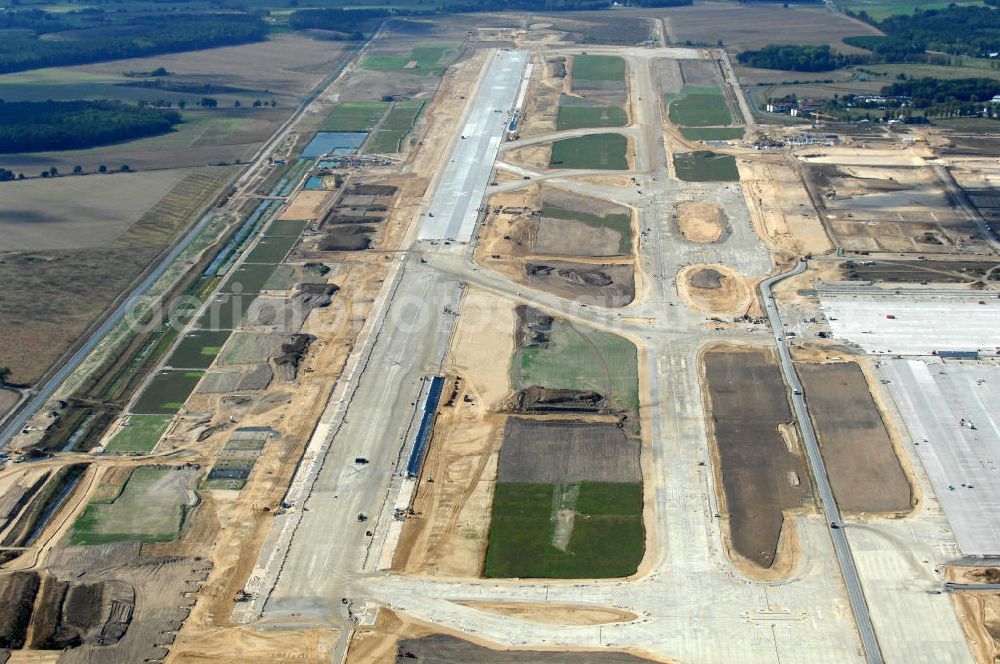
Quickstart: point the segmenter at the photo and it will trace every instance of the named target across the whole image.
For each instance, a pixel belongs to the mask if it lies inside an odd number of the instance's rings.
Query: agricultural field
[[[690,127],[706,127],[732,124],[732,117],[722,92],[718,87],[705,87],[685,86],[679,95],[665,94],[665,101],[668,105],[668,115],[671,122],[676,125]]]
[[[429,43],[413,47],[408,55],[370,55],[362,61],[361,66],[365,69],[394,71],[421,75],[432,74],[438,74],[444,70],[447,62],[457,51],[456,45],[451,43]]]
[[[760,48],[775,43],[779,35],[794,35],[794,43],[806,45],[833,45],[836,50],[844,52],[861,53],[865,51],[842,43],[843,37],[881,34],[875,27],[841,14],[835,14],[819,6],[801,7],[767,3],[740,4],[720,3],[701,3],[688,7],[671,8],[663,13],[670,18],[667,22],[670,41],[678,45],[693,44],[716,46],[720,41],[730,53]]]
[[[583,326],[561,319],[555,319],[543,345],[518,345],[511,363],[510,376],[512,388],[519,390],[538,385],[548,388],[598,392],[608,398],[611,408],[638,413],[639,402],[637,352],[634,344],[623,337]]]
[[[158,542],[174,540],[180,536],[187,521],[189,512],[196,504],[191,497],[197,470],[146,466],[135,469],[117,490],[113,487],[102,496],[93,498],[74,523],[69,536],[72,545],[89,545],[134,540],[142,542]]]
[[[643,503],[638,441],[630,440],[614,425],[566,421],[540,421],[509,418],[501,451],[483,576],[494,577],[602,578],[627,576],[634,573],[644,550],[642,515]]]
[[[253,264],[257,263],[274,265],[282,262],[298,241],[298,237],[288,236],[273,236],[271,237],[262,237],[244,259],[245,263]]]
[[[624,110],[620,106],[603,105],[585,98],[566,95],[561,95],[559,105],[559,110],[556,123],[556,130],[598,127],[619,127],[624,126],[629,122]]]
[[[912,505],[912,493],[909,482],[896,454],[881,414],[872,397],[865,375],[857,364],[851,362],[828,364],[798,364],[796,368],[802,380],[809,411],[814,422],[826,469],[839,507],[848,512],[908,512]],[[850,418],[844,418],[844,413],[850,413]]]
[[[922,11],[945,8],[952,4],[963,6],[984,6],[982,0],[834,0],[840,8],[856,13],[863,11],[876,20],[880,21],[889,16],[897,14],[911,14],[917,11]]]
[[[679,179],[690,182],[739,181],[739,173],[734,156],[716,153],[709,151],[695,151],[684,153],[674,153],[673,157],[675,172]]]
[[[13,382],[29,384],[37,380],[58,357],[70,347],[101,312],[177,237],[211,198],[226,185],[234,171],[228,167],[182,172],[179,180],[173,172],[110,175],[5,183],[5,191],[29,184],[38,190],[15,206],[21,217],[0,220],[0,226],[11,230],[0,232],[1,242],[9,238],[27,248],[0,261],[0,276],[6,285],[0,300],[0,323],[6,331],[0,348],[0,366],[11,367]],[[163,188],[160,179],[173,184],[161,198],[155,199]],[[32,226],[46,224],[44,238]],[[137,179],[135,195],[128,190],[133,177]],[[101,241],[101,246],[88,246],[93,236]]]
[[[707,420],[711,425],[711,439],[718,465],[731,544],[736,554],[762,568],[770,568],[776,561],[780,537],[785,524],[784,512],[810,506],[812,501],[809,475],[801,454],[797,452],[793,421],[784,383],[772,350],[758,349],[715,347],[703,354],[703,366],[707,389]]]
[[[164,370],[156,373],[145,389],[134,403],[131,409],[133,413],[142,414],[174,414],[179,411],[203,375],[203,371],[181,370]]]
[[[613,133],[604,133],[571,138],[555,141],[552,145],[552,150],[549,164],[549,168],[562,169],[628,170],[628,140],[624,135]]]
[[[258,294],[264,289],[268,281],[276,270],[276,266],[272,264],[242,264],[235,269],[220,289],[220,293],[247,294]]]
[[[178,369],[202,369],[210,366],[231,334],[227,331],[195,330],[186,334],[166,361],[166,366]]]
[[[368,131],[376,126],[390,106],[389,102],[344,102],[337,105],[320,127],[320,131],[339,132],[355,132]]]
[[[105,448],[105,452],[132,453],[149,452],[155,447],[172,420],[173,415],[130,415],[126,425],[119,430],[111,439]]]

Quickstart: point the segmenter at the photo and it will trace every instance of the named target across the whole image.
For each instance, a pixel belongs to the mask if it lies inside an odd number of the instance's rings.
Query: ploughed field
[[[864,374],[855,362],[829,364],[798,364],[797,370],[802,382],[810,413],[815,425],[826,468],[839,508],[851,512],[906,512],[912,507],[912,494],[910,485],[897,457],[880,412],[872,397]]]
[[[811,505],[811,490],[808,472],[797,446],[791,447],[779,427],[788,428],[793,419],[783,381],[772,350],[763,348],[744,348],[717,346],[703,353],[703,366],[707,387],[712,439],[718,460],[732,547],[737,554],[763,568],[769,568],[774,564],[784,523],[784,512]]]

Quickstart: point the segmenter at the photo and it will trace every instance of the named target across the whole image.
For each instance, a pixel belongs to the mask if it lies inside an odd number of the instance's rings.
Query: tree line
[[[71,65],[254,42],[264,40],[268,33],[268,27],[258,15],[231,14],[189,14],[131,17],[110,25],[61,32],[58,40],[41,38],[46,34],[9,33],[0,42],[0,74],[43,67]]]
[[[842,54],[833,51],[829,45],[816,46],[772,44],[758,50],[750,50],[739,53],[737,58],[740,63],[751,67],[809,72],[828,71],[846,66],[868,62],[867,56]]]
[[[78,149],[161,134],[171,131],[172,127],[182,121],[180,114],[175,111],[127,105],[119,102],[99,101],[47,101],[43,102],[16,102],[0,103],[0,153],[28,152],[54,150]]]

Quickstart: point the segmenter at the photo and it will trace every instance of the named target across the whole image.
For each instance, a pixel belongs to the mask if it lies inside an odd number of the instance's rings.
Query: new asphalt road
[[[760,290],[777,344],[781,366],[786,382],[793,390],[792,401],[820,496],[822,509],[826,519],[859,633],[869,664],[882,664],[883,660],[857,570],[846,536],[838,507],[827,474],[816,436],[806,406],[801,384],[796,374],[784,334],[781,319],[772,292],[772,287],[781,281],[804,272],[807,266],[806,261],[800,261],[794,269],[767,279],[761,283]]]

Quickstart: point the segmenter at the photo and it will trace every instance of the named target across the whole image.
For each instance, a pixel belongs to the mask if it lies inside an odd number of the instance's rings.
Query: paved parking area
[[[896,360],[885,363],[881,369],[891,393],[941,505],[953,529],[962,553],[966,555],[1000,555],[1000,521],[995,517],[1000,511],[1000,388],[1000,366],[975,364],[951,364],[913,360]]]
[[[1000,300],[995,292],[977,293],[972,291],[929,294],[914,294],[874,293],[854,287],[839,289],[822,289],[819,293],[823,310],[829,320],[834,337],[855,343],[871,354],[931,355],[934,350],[978,350],[994,355],[1000,342]]]

